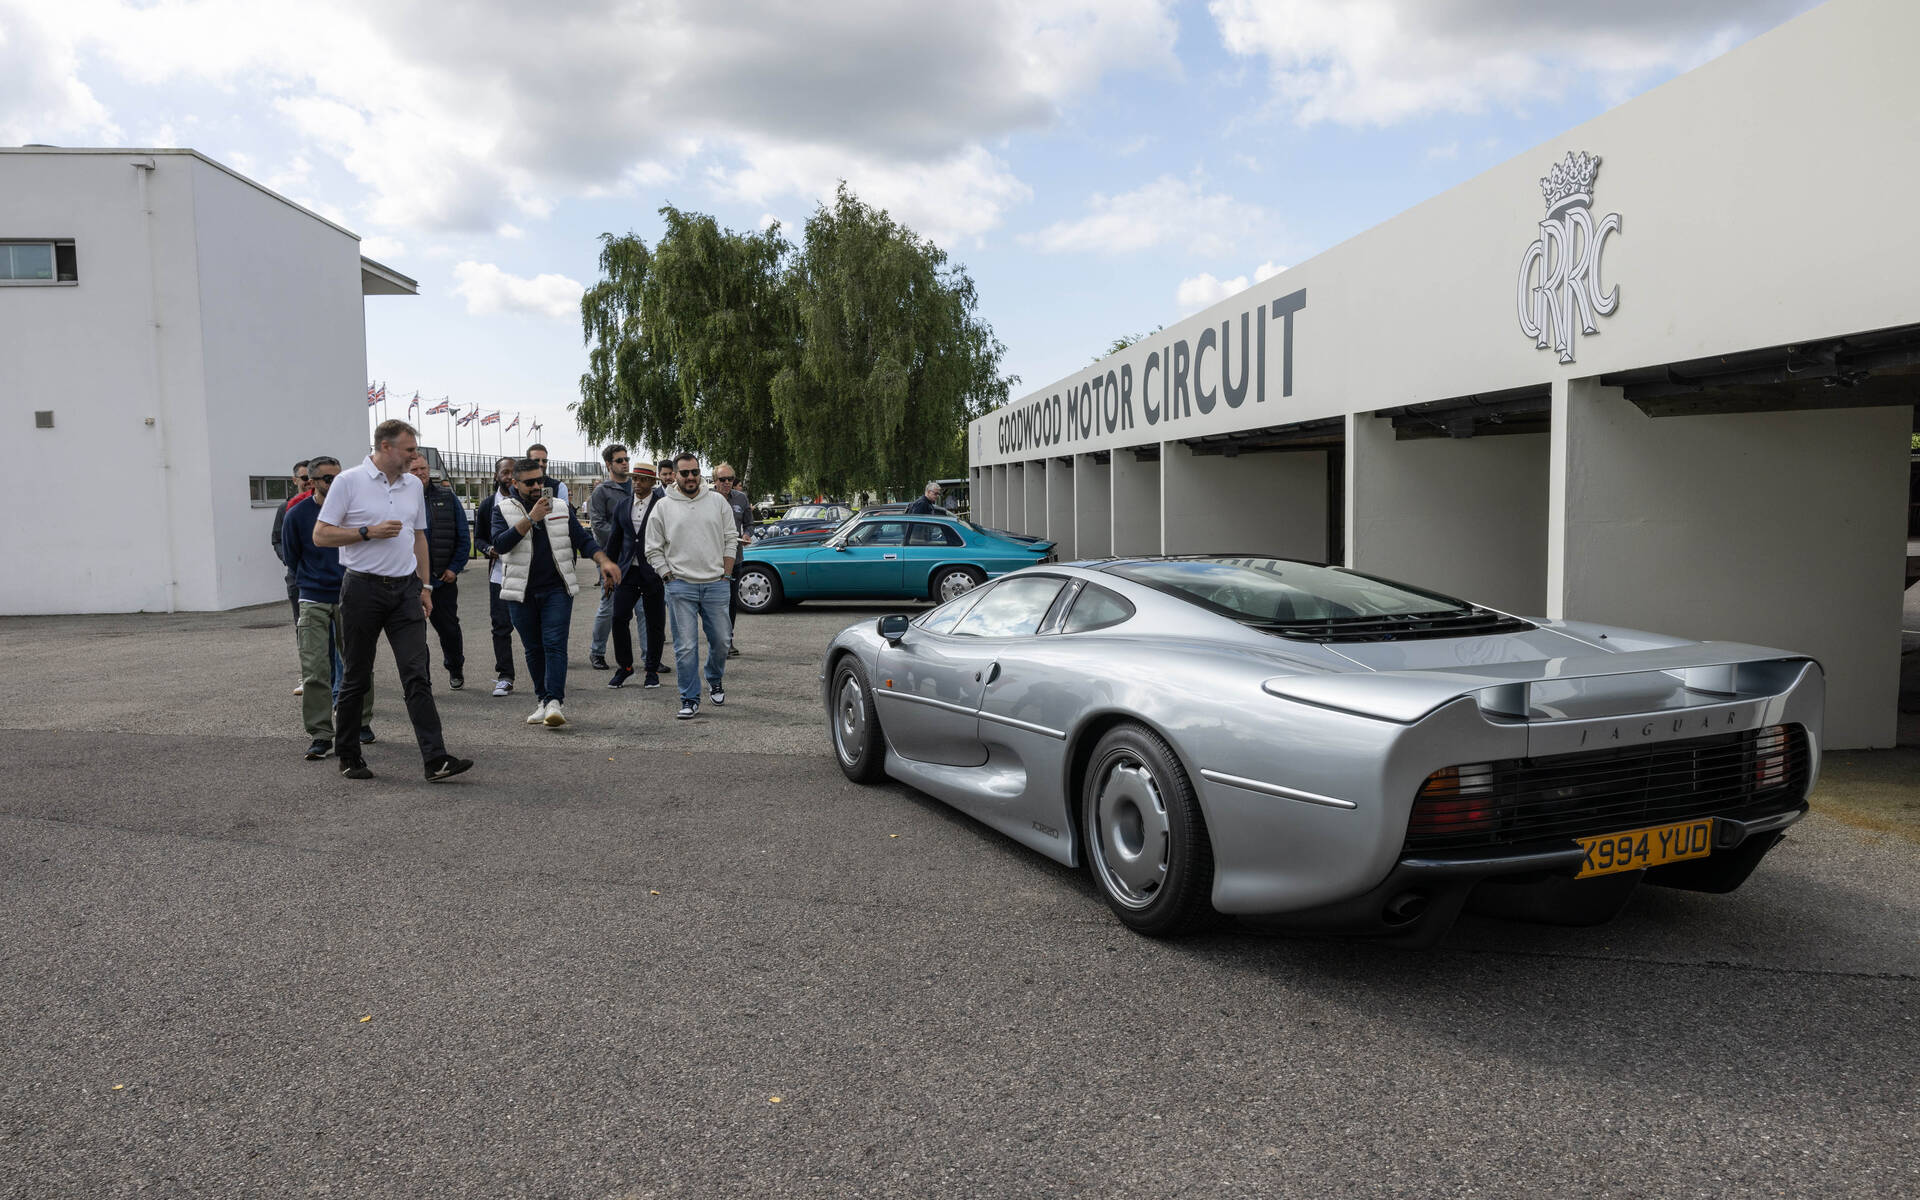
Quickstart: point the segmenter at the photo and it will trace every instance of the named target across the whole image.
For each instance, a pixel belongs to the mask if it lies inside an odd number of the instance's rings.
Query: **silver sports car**
[[[1300,929],[1370,933],[1430,944],[1464,908],[1576,924],[1609,919],[1640,882],[1721,893],[1736,888],[1800,815],[1818,770],[1824,679],[1808,656],[1734,643],[1693,641],[1591,624],[1523,618],[1341,568],[1263,557],[1192,556],[1104,560],[1028,567],[912,619],[897,614],[844,629],[826,650],[822,678],[832,747],[845,774],[859,782],[893,776],[1068,865],[1086,864],[1116,916],[1142,934],[1173,935],[1225,913]]]

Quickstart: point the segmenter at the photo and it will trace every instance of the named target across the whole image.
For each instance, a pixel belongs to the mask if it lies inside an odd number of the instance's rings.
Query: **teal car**
[[[738,572],[739,607],[751,613],[768,613],[788,601],[819,599],[921,599],[944,602],[1001,575],[1053,559],[1053,543],[1015,541],[961,519],[891,513],[850,520],[823,542],[810,545],[747,547]]]

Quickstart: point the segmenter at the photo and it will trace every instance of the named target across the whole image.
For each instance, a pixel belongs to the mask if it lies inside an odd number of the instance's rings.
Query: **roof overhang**
[[[360,260],[363,296],[378,295],[418,295],[417,281],[363,255]]]

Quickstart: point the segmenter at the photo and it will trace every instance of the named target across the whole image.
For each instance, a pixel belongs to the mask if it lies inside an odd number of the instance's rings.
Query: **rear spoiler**
[[[1412,724],[1460,697],[1472,696],[1487,717],[1510,721],[1556,718],[1536,708],[1532,692],[1537,686],[1583,680],[1659,674],[1698,697],[1698,705],[1709,705],[1774,695],[1791,685],[1810,656],[1741,643],[1706,642],[1677,647],[1529,661],[1494,663],[1475,667],[1348,674],[1283,676],[1264,680],[1262,689],[1275,697],[1402,724]]]

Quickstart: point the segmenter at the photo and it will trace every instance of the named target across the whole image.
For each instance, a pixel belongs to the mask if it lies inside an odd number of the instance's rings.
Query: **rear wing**
[[[1629,712],[1661,711],[1718,705],[1777,695],[1791,687],[1812,660],[1809,656],[1740,643],[1704,642],[1677,647],[1492,664],[1473,667],[1349,674],[1284,676],[1264,680],[1262,689],[1275,697],[1400,724],[1414,724],[1453,700],[1471,695],[1487,718],[1504,722],[1577,719]]]

